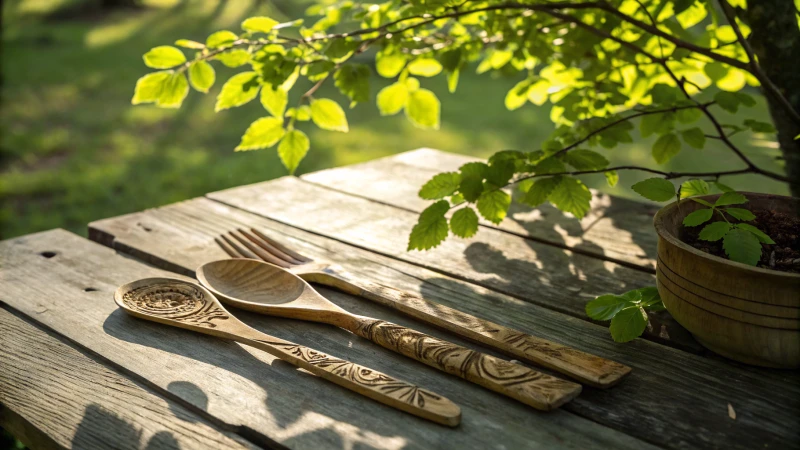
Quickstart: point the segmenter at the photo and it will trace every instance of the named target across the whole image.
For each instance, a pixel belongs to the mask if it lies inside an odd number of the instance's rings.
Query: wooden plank
[[[108,449],[111,442],[117,442],[117,448],[173,450],[177,448],[228,449],[258,448],[233,433],[221,431],[180,404],[163,397],[96,361],[69,344],[0,307],[0,402],[5,407],[0,413],[0,424],[32,448]],[[176,383],[175,389],[188,387]]]
[[[498,225],[482,220],[482,225],[561,247],[569,248],[574,251],[654,273],[657,242],[651,219],[659,207],[652,205],[612,196],[593,190],[592,208],[585,218],[579,221],[562,213],[549,204],[534,208],[517,203],[512,204],[507,218]],[[332,189],[418,212],[429,206],[431,202],[418,197],[419,188],[437,173],[457,170],[462,164],[480,159],[424,148],[355,165],[304,174],[301,179]]]
[[[193,386],[173,393],[231,427],[248,431],[247,439],[260,444],[272,440],[293,448],[436,448],[543,447],[630,448],[651,447],[644,442],[565,411],[543,413],[375,346],[370,342],[330,326],[273,318],[237,311],[236,316],[257,329],[338,356],[415,383],[446,396],[461,405],[463,418],[460,428],[450,429],[381,405],[278,360],[264,352],[213,337],[134,318],[117,309],[111,297],[118,285],[143,277],[170,275],[64,231],[51,231],[0,243],[0,257],[5,263],[0,284],[3,300],[15,309],[160,388],[166,389],[178,382]],[[188,246],[181,240],[166,245],[177,251]],[[353,312],[375,313],[375,306],[364,305]],[[382,315],[403,325],[403,316]],[[342,295],[331,297],[353,302],[354,298]],[[158,229],[141,232],[158,236]],[[190,240],[188,248],[198,244]]]
[[[615,344],[609,337],[607,327],[595,325],[437,272],[370,252],[205,199],[197,199],[165,207],[93,223],[90,227],[90,235],[118,249],[159,264],[180,267],[184,271],[226,255],[212,242],[214,235],[239,227],[258,227],[308,257],[337,262],[349,272],[373,281],[424,296],[428,299],[498,323],[630,365],[634,372],[620,384],[607,392],[585,388],[583,394],[563,408],[600,423],[619,429],[653,443],[673,448],[749,448],[769,444],[771,448],[800,444],[800,431],[794,425],[794,419],[800,412],[800,375],[796,372],[762,370],[729,363],[715,358],[703,358],[640,339],[627,344]],[[377,308],[369,302],[322,289],[327,298],[356,313],[382,318],[394,317],[389,309]],[[737,421],[730,420],[727,410],[728,402],[737,410]],[[420,324],[407,320],[401,324],[423,328]],[[439,332],[438,336],[454,341],[454,336]]]
[[[292,177],[284,177],[276,180],[208,194],[208,198],[315,233],[324,235],[362,248],[438,271],[586,320],[585,305],[587,301],[606,293],[621,293],[631,289],[655,285],[655,277],[651,274],[520,237],[491,228],[485,228],[470,240],[451,238],[436,248],[425,252],[406,251],[408,236],[418,217],[417,213],[327,189]],[[702,351],[698,343],[667,313],[651,315],[652,325],[646,333],[649,338],[694,351]]]

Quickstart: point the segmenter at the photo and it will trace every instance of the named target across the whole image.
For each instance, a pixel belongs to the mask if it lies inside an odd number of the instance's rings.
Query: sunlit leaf
[[[589,210],[592,195],[588,188],[578,179],[569,177],[564,177],[554,188],[549,197],[550,202],[562,211],[572,213],[577,219],[582,219]]]
[[[440,118],[440,103],[434,92],[424,89],[418,89],[410,94],[405,109],[407,117],[416,125],[422,128],[429,128],[438,129]]]
[[[276,89],[269,85],[264,85],[261,90],[260,101],[263,107],[275,117],[283,117],[288,103],[288,93],[280,87]]]
[[[219,111],[243,105],[255,98],[259,91],[258,75],[254,72],[243,72],[231,77],[222,87],[220,94],[218,95],[215,107],[215,111]]]
[[[676,193],[674,185],[669,181],[662,178],[649,178],[633,185],[632,188],[637,193],[650,200],[661,202],[675,198]]]
[[[328,99],[316,99],[311,102],[311,119],[317,126],[323,129],[328,130],[346,132],[349,130],[348,124],[345,113],[339,104],[332,100]]]
[[[478,216],[472,208],[468,207],[460,209],[454,213],[450,220],[450,228],[454,235],[464,238],[469,238],[475,235],[478,230],[478,223],[479,219]]]
[[[418,194],[420,198],[430,200],[437,200],[453,194],[459,186],[461,181],[461,174],[457,172],[447,172],[437,174],[430,180],[424,184]]]
[[[146,65],[153,68],[162,69],[171,68],[182,64],[186,62],[185,55],[177,48],[169,46],[160,46],[152,49],[142,56]]]
[[[215,72],[212,66],[208,63],[204,61],[197,61],[192,63],[189,69],[189,82],[194,89],[200,92],[207,93],[208,91],[213,85],[215,81]]]
[[[213,49],[214,48],[226,46],[233,44],[239,37],[234,33],[229,31],[219,31],[212,34],[207,38],[206,42],[206,46]]]
[[[412,229],[409,240],[408,250],[425,250],[433,248],[439,245],[448,236],[448,224],[444,214],[450,209],[449,203],[445,200],[440,200],[426,208],[421,214],[417,223]]]
[[[254,121],[246,131],[240,143],[235,149],[236,151],[253,150],[271,147],[280,141],[284,135],[283,120],[279,118],[271,117],[266,117]]]
[[[244,30],[252,32],[260,32],[267,33],[271,31],[275,26],[279,24],[278,21],[268,17],[260,16],[262,17],[251,17],[242,22],[241,26]]]
[[[151,103],[157,101],[163,88],[164,84],[171,74],[171,71],[163,71],[148,74],[138,79],[135,87],[135,91],[131,103],[135,105],[145,103]]]
[[[310,142],[306,134],[299,130],[294,129],[286,133],[281,140],[278,146],[278,153],[281,160],[290,173],[294,173],[299,164],[305,156],[310,147]]]
[[[709,187],[708,183],[703,180],[695,179],[685,181],[685,182],[681,184],[680,191],[680,197],[681,199],[693,196],[700,195],[704,195],[709,193]]]

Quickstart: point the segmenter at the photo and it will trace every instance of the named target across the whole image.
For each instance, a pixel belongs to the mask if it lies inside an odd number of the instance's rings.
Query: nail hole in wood
[[[137,223],[138,227],[139,226],[147,232],[153,231],[152,230],[151,228],[147,226],[142,224],[143,223]]]
[[[98,289],[91,287],[86,287],[88,288],[84,288],[84,292],[93,292],[98,291]]]
[[[43,251],[45,252],[41,252],[40,255],[48,259],[53,257],[56,256],[57,253],[52,251]]]

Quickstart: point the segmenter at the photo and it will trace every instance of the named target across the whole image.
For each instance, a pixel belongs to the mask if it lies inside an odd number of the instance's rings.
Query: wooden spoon
[[[582,389],[579,384],[556,378],[492,356],[479,353],[402,326],[372,318],[354,315],[325,299],[301,278],[284,269],[266,262],[248,259],[226,259],[205,264],[196,270],[198,280],[224,303],[244,309],[271,315],[331,324],[340,327],[389,349],[512,398],[541,410],[552,410],[578,395]]]
[[[123,285],[116,290],[114,297],[118,306],[133,316],[236,341],[265,351],[285,361],[360,394],[405,412],[448,426],[458,426],[461,416],[460,408],[448,399],[439,395],[373,370],[260,332],[246,325],[228,313],[214,296],[203,287],[181,280],[166,278],[147,278]]]

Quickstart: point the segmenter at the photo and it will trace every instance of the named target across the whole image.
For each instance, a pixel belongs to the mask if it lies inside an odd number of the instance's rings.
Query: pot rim
[[[671,203],[661,208],[654,217],[654,227],[658,235],[683,250],[693,254],[710,260],[720,264],[731,266],[738,269],[750,271],[756,274],[773,277],[777,277],[789,280],[793,280],[800,279],[800,273],[792,273],[762,268],[749,265],[706,253],[699,250],[690,245],[685,243],[669,231],[664,224],[664,218],[671,213],[680,205],[688,201],[692,201],[691,198],[685,198]],[[776,198],[800,201],[800,199],[794,197],[771,194],[764,194],[739,191],[750,199],[751,197],[762,198]],[[719,196],[721,194],[711,194],[707,195],[694,197],[706,200]]]

